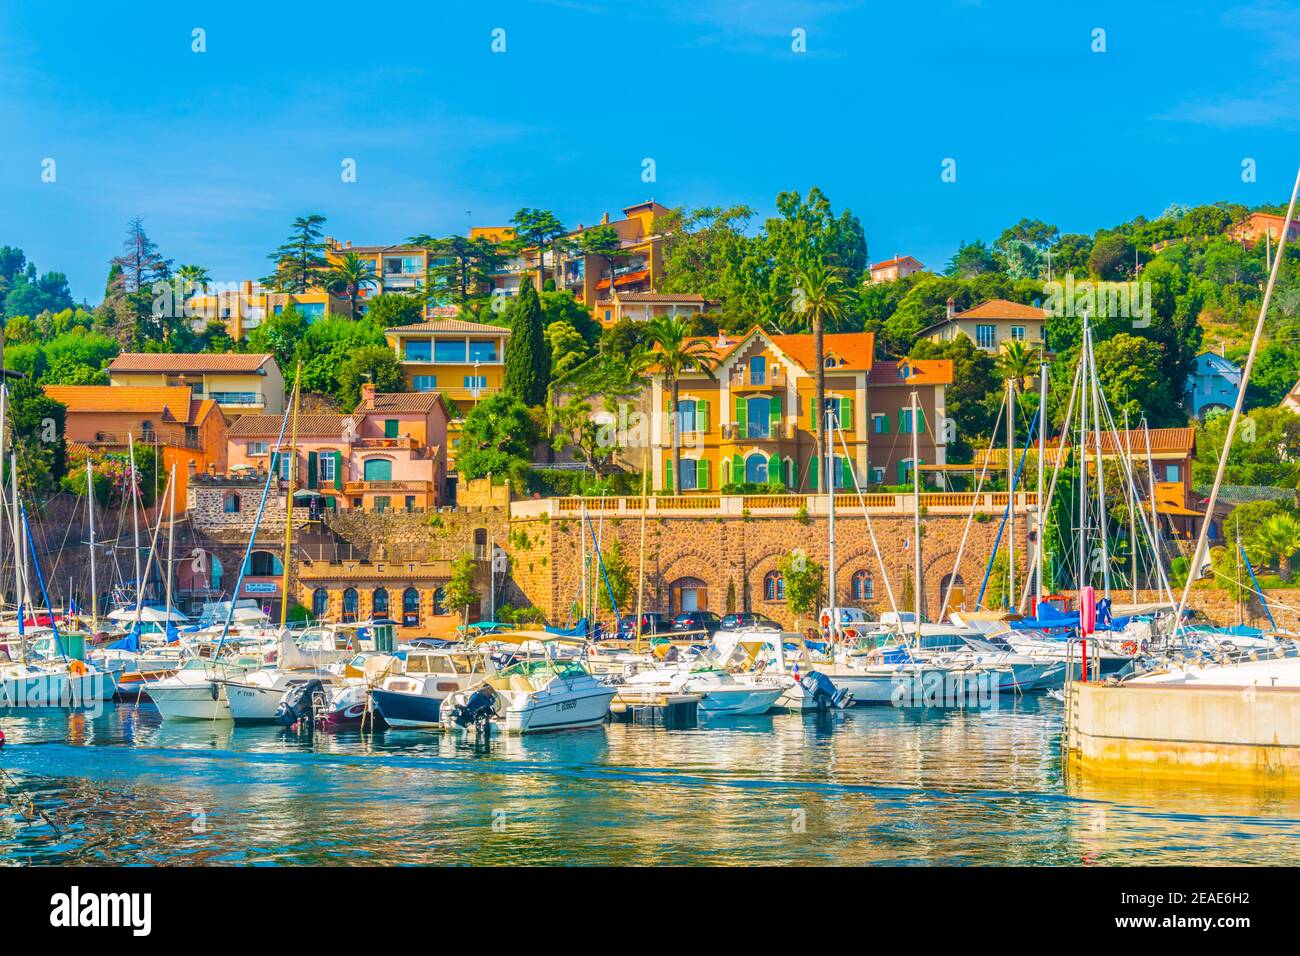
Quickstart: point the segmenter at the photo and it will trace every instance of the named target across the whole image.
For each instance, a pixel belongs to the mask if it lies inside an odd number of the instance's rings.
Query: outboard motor
[[[811,671],[799,680],[801,685],[815,701],[819,709],[828,709],[846,706],[849,699],[849,692],[845,690],[836,688],[831,680],[825,675],[816,671]]]
[[[463,705],[456,705],[453,712],[452,719],[459,727],[466,728],[473,725],[477,733],[484,733],[490,729],[490,721],[494,711],[496,696],[492,688],[485,684],[476,690]]]
[[[285,694],[276,710],[275,719],[282,727],[289,727],[301,720],[311,723],[313,716],[313,704],[316,694],[323,693],[323,683],[316,678],[292,687]]]

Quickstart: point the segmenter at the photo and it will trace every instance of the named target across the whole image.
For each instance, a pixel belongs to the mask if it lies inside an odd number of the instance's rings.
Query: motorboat
[[[376,711],[388,726],[395,728],[442,728],[442,705],[450,695],[478,684],[497,670],[489,654],[481,648],[452,647],[407,652],[404,672],[385,677],[379,685],[370,688],[370,698]]]
[[[144,689],[164,720],[176,719],[195,720],[234,720],[222,683],[229,679],[237,679],[264,666],[262,659],[249,655],[241,655],[231,658],[216,660],[193,658],[187,660],[174,675],[143,684]]]
[[[765,714],[776,706],[777,701],[786,691],[786,687],[778,683],[766,682],[752,674],[735,674],[715,665],[682,663],[665,665],[638,671],[627,676],[618,687],[621,695],[626,690],[639,691],[654,688],[669,694],[700,694],[699,713],[708,716]]]
[[[853,699],[852,689],[840,684],[822,668],[830,663],[811,649],[801,633],[751,629],[741,631],[717,632],[708,656],[719,666],[732,671],[751,675],[756,682],[781,689],[774,705],[791,710],[821,710],[851,706]]]

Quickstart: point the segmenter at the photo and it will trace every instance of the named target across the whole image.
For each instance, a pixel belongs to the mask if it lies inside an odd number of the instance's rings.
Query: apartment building
[[[191,388],[193,398],[214,400],[228,419],[250,413],[277,415],[283,412],[285,404],[285,383],[274,357],[264,353],[120,353],[108,366],[110,385],[122,387],[148,387],[179,386]]]
[[[480,400],[498,392],[503,385],[505,350],[510,333],[508,328],[453,319],[445,319],[386,329],[385,334],[402,368],[408,388],[415,392],[437,392],[453,402],[462,415]]]
[[[348,315],[349,305],[347,298],[321,290],[313,290],[300,293],[279,293],[268,290],[253,280],[244,280],[231,289],[223,289],[214,284],[206,291],[190,297],[186,302],[186,310],[191,326],[195,332],[203,332],[210,321],[222,321],[233,341],[241,341],[269,316],[279,314],[291,306],[311,321],[319,320],[329,314]]]

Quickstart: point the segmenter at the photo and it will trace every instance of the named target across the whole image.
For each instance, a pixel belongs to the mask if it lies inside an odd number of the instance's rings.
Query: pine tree
[[[538,295],[531,282],[522,282],[519,295],[512,309],[511,335],[506,349],[504,373],[504,390],[530,407],[538,406],[544,401],[550,376],[550,357],[543,333],[543,312]]]

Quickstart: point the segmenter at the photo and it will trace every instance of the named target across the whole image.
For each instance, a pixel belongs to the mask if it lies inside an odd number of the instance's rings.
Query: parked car
[[[716,613],[707,611],[693,611],[678,614],[674,619],[672,625],[672,632],[705,632],[710,638],[720,628],[721,620]]]
[[[725,615],[721,620],[719,629],[723,631],[734,631],[754,629],[782,630],[780,624],[766,615],[755,612],[739,612]]]
[[[657,612],[643,612],[641,616],[641,625],[640,629],[642,636],[668,633],[672,628],[672,621],[664,614]],[[621,619],[618,634],[619,639],[633,639],[636,635],[636,614],[631,614]]]

